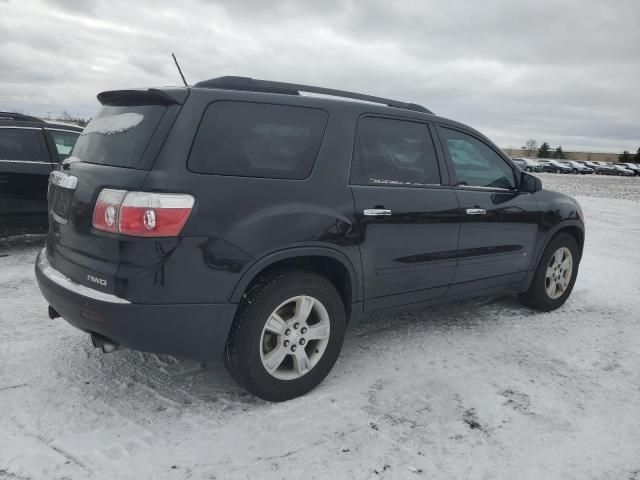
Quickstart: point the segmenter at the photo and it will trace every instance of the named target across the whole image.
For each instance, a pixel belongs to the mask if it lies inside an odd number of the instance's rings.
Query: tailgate
[[[140,239],[107,233],[93,228],[92,223],[95,204],[99,194],[105,188],[135,191],[140,189],[151,168],[180,108],[180,102],[164,94],[160,95],[155,91],[118,91],[101,93],[98,97],[103,106],[82,133],[75,145],[70,157],[63,162],[61,170],[53,172],[50,177],[48,195],[49,229],[46,244],[48,260],[53,267],[77,283],[108,293],[118,295],[118,284],[117,273],[133,246],[140,243]]]

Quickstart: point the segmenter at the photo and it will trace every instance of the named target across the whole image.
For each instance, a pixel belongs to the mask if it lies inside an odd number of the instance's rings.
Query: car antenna
[[[188,87],[188,84],[183,74],[183,73],[174,53],[171,53],[172,56],[178,71],[180,75],[185,86]]]

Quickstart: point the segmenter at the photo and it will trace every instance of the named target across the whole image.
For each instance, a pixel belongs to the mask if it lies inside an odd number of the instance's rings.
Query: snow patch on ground
[[[32,272],[39,242],[0,246],[0,479],[99,479],[132,478],[253,479],[316,478],[346,479],[491,478],[521,479],[592,478],[617,480],[640,479],[640,248],[640,201],[579,197],[588,224],[585,252],[575,289],[567,304],[555,312],[540,313],[525,309],[513,297],[474,301],[385,316],[350,329],[338,364],[321,386],[306,396],[280,405],[257,400],[235,385],[220,363],[202,365],[191,361],[125,350],[105,355],[92,348],[88,336],[60,320],[49,320]]]

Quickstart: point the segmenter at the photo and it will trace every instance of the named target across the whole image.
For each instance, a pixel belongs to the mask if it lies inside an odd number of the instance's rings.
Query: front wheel
[[[540,261],[529,289],[525,292],[518,295],[521,302],[527,306],[543,311],[551,311],[563,305],[571,293],[577,276],[580,258],[578,246],[574,237],[567,233],[558,233],[547,246]]]
[[[577,169],[573,169],[572,172],[573,174],[577,174],[579,173]]]
[[[271,401],[284,401],[303,395],[318,385],[327,375],[335,363],[342,347],[346,326],[346,316],[343,301],[336,289],[326,278],[314,273],[296,270],[288,270],[268,274],[258,281],[245,296],[238,309],[227,343],[225,363],[231,375],[239,384],[258,397]]]

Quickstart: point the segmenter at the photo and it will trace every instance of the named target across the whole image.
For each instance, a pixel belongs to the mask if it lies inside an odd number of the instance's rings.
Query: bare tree
[[[535,139],[529,139],[525,144],[525,148],[527,152],[527,154],[530,158],[533,154],[533,152],[537,150],[537,143]]]

